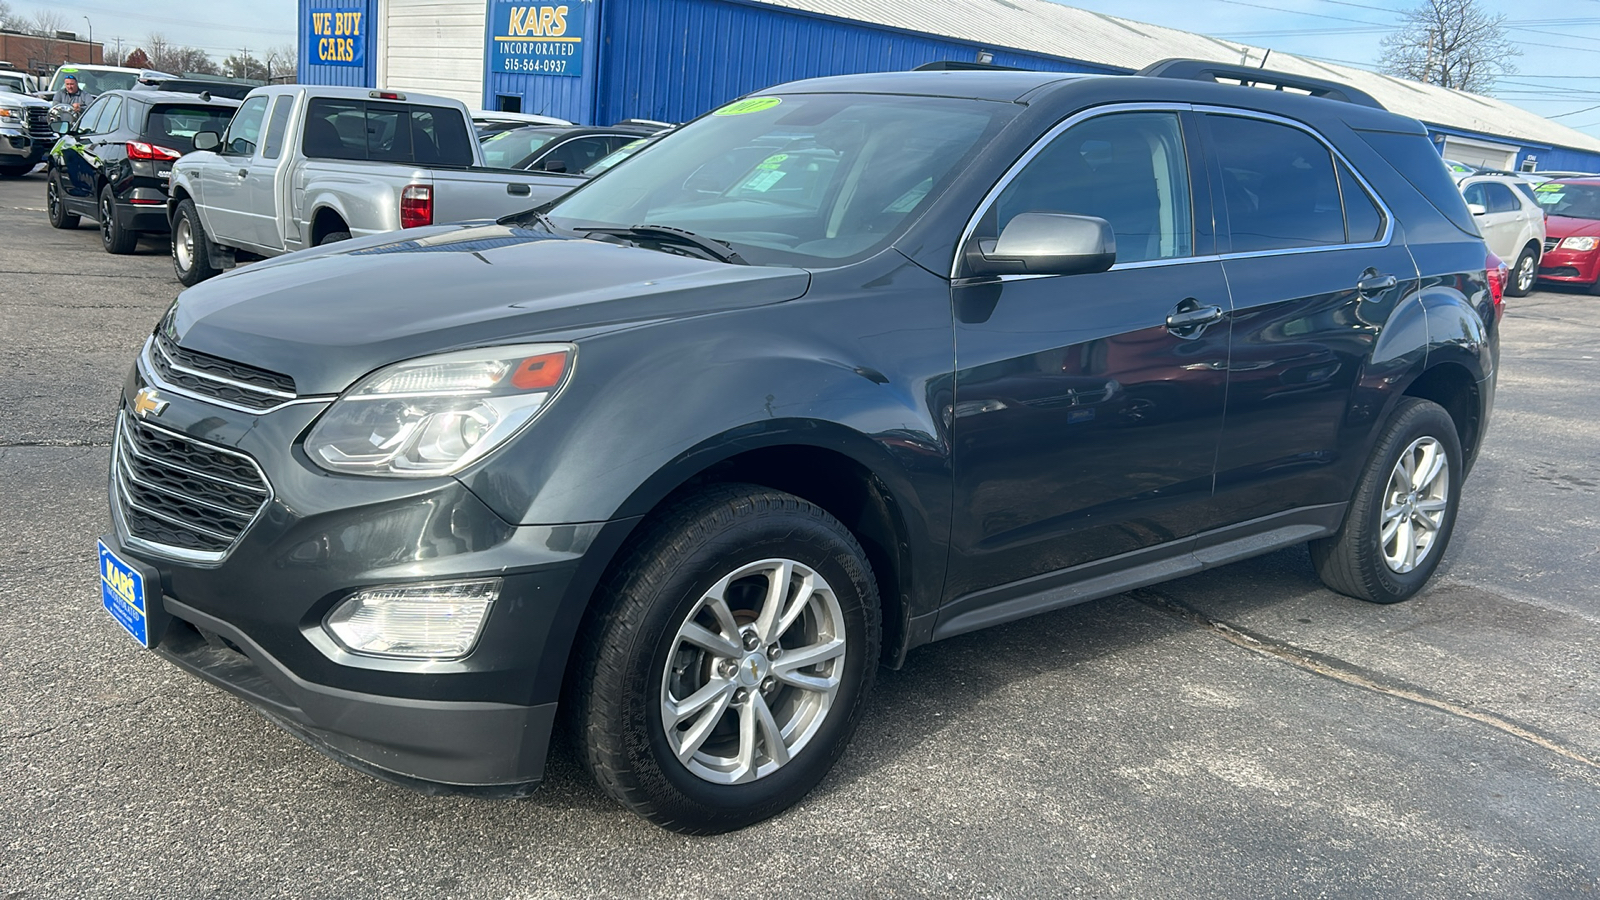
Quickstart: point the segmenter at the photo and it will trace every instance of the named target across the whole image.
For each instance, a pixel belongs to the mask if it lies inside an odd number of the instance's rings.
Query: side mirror
[[[971,275],[1029,274],[1034,275],[1073,275],[1107,271],[1116,262],[1115,234],[1107,221],[1096,217],[1054,213],[1030,212],[1016,215],[1009,221],[996,241],[979,241],[977,247],[968,247],[966,268]]]
[[[65,135],[74,134],[76,130],[74,123],[67,119],[58,119],[51,122],[51,130],[58,135]]]
[[[221,146],[221,139],[218,133],[210,131],[203,131],[195,134],[193,138],[193,143],[196,150],[214,150]]]
[[[1483,204],[1469,203],[1468,206],[1469,212],[1474,216],[1479,216],[1486,215],[1488,209]]]

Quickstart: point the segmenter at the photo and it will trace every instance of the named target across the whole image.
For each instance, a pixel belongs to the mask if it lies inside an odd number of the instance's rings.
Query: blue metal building
[[[300,80],[312,83],[378,86],[456,96],[474,107],[541,113],[587,124],[606,124],[630,117],[682,122],[756,89],[800,78],[861,72],[902,70],[935,60],[989,60],[1002,65],[1062,72],[1129,73],[1159,58],[1181,56],[1257,65],[1268,50],[1090,12],[1044,0],[300,0]],[[1502,168],[1600,170],[1600,141],[1504,102],[1272,52],[1271,67],[1351,83],[1376,97],[1389,108],[1427,122],[1443,155]]]

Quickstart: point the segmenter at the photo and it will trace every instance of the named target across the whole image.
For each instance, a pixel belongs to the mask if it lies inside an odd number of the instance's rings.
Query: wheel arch
[[[332,233],[349,230],[348,219],[343,210],[331,202],[324,202],[315,207],[311,215],[308,247],[318,246],[323,238]]]
[[[1479,382],[1466,366],[1457,361],[1445,361],[1429,367],[1415,378],[1405,389],[1402,396],[1429,400],[1444,408],[1454,422],[1468,471],[1476,459],[1484,431],[1482,419],[1484,412]]]

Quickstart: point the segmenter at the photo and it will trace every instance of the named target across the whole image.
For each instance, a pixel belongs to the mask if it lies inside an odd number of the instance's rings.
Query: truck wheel
[[[192,200],[184,199],[178,205],[172,221],[172,257],[177,278],[184,286],[192,286],[217,274],[219,270],[210,265],[210,243],[199,220]]]
[[[324,235],[318,242],[316,246],[321,246],[341,241],[350,240],[351,234],[347,231],[337,231]]]
[[[605,580],[581,643],[572,688],[580,758],[606,792],[639,815],[661,826],[684,833],[711,834],[734,830],[777,814],[802,799],[829,771],[849,741],[877,668],[881,617],[875,581],[858,541],[836,518],[799,497],[752,485],[725,485],[690,496],[647,526],[619,570]]]
[[[1509,282],[1506,287],[1506,293],[1519,298],[1525,296],[1533,290],[1537,279],[1537,252],[1531,247],[1526,247],[1517,259],[1509,274]]]
[[[66,211],[63,193],[60,182],[60,169],[53,169],[50,173],[47,183],[47,213],[50,224],[56,229],[74,229],[78,227],[80,222],[80,216]]]
[[[100,233],[105,251],[114,254],[128,254],[133,252],[138,243],[138,233],[124,228],[117,222],[114,194],[110,186],[106,185],[102,189],[99,200]]]
[[[33,170],[36,164],[29,164],[25,165],[0,165],[0,176],[11,178],[16,178],[25,176]]]
[[[1442,406],[1422,399],[1404,397],[1384,427],[1358,483],[1341,529],[1333,537],[1310,541],[1311,556],[1321,579],[1331,590],[1375,603],[1391,604],[1408,599],[1423,587],[1443,557],[1453,529],[1464,470],[1456,425]]]

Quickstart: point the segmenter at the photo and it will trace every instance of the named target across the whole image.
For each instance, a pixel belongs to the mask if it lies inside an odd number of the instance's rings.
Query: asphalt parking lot
[[[775,820],[720,838],[686,838],[646,825],[603,797],[565,752],[556,751],[544,788],[520,802],[426,797],[349,770],[322,757],[239,702],[142,650],[101,610],[94,542],[105,526],[105,481],[115,395],[136,348],[178,290],[164,243],[145,241],[133,257],[105,255],[93,225],[54,232],[44,219],[42,174],[0,184],[0,597],[0,900],[76,897],[420,898],[667,897],[1590,897],[1600,894],[1600,337],[1600,298],[1564,291],[1508,300],[1498,408],[1442,570],[1426,593],[1398,607],[1375,607],[1322,589],[1302,548],[919,649],[901,672],[883,672],[862,729],[839,767],[806,802]]]

